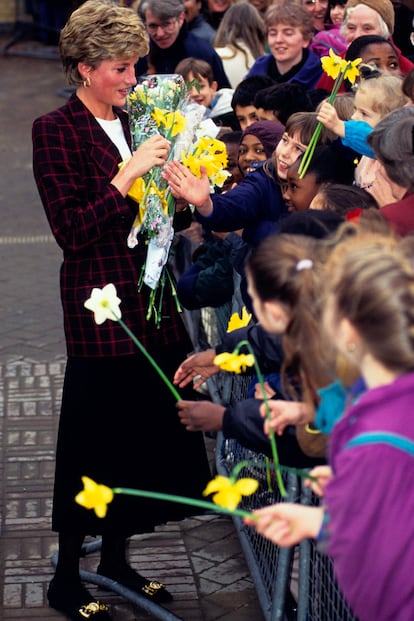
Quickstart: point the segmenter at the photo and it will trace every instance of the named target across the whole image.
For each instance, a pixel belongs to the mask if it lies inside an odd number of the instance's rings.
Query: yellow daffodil
[[[255,361],[253,354],[237,354],[225,352],[217,355],[214,359],[214,364],[222,369],[222,370],[235,373],[240,373],[245,371],[246,367],[250,367],[254,365]]]
[[[151,117],[153,118],[157,125],[157,127],[159,127],[163,125],[165,125],[165,119],[166,111],[160,108],[156,107],[154,107],[151,113]]]
[[[347,62],[347,67],[345,68],[344,75],[344,79],[346,79],[353,84],[358,76],[360,75],[360,70],[359,72],[358,65],[362,62],[362,58],[358,58],[354,60]]]
[[[76,495],[75,500],[77,503],[87,509],[93,509],[98,517],[104,518],[107,512],[107,506],[113,499],[114,495],[112,489],[104,485],[98,484],[88,477],[84,476],[82,478],[84,489]]]
[[[201,174],[200,170],[201,162],[194,153],[188,153],[187,155],[183,152],[181,156],[181,160],[184,166],[188,168],[195,177],[201,178]]]
[[[90,298],[84,302],[84,307],[94,312],[94,319],[97,325],[104,323],[108,319],[116,321],[122,317],[119,307],[121,300],[117,296],[116,287],[111,283],[106,285],[101,289],[97,288],[93,288]]]
[[[164,122],[166,130],[168,131],[170,136],[174,137],[184,131],[186,127],[186,118],[182,115],[180,111],[176,110],[177,111],[166,113]]]
[[[242,310],[241,316],[237,313],[232,314],[228,323],[227,330],[228,333],[240,328],[245,327],[248,325],[251,319],[252,315],[251,313],[248,313],[245,305]]]
[[[323,71],[330,77],[335,80],[339,75],[344,70],[347,63],[345,60],[335,54],[331,48],[329,51],[329,55],[323,56],[321,59],[321,63]]]
[[[231,176],[231,173],[225,170],[221,170],[214,175],[213,174],[211,181],[213,186],[222,187],[225,182],[227,178]]]
[[[240,502],[243,496],[248,496],[253,494],[258,488],[258,483],[255,479],[249,478],[244,478],[234,481],[226,476],[217,475],[213,480],[208,483],[203,493],[204,497],[214,493],[212,499],[215,504],[233,511]]]

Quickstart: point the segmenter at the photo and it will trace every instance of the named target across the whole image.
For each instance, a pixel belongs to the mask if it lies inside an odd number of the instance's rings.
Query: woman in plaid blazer
[[[163,303],[163,321],[159,329],[146,320],[149,288],[137,293],[137,282],[146,251],[143,241],[130,250],[126,242],[136,211],[127,194],[134,180],[156,165],[163,165],[169,150],[169,143],[159,135],[149,138],[132,156],[127,114],[122,110],[130,87],[136,84],[134,66],[139,57],[147,53],[148,41],[142,22],[135,12],[105,0],[88,0],[73,13],[61,34],[60,51],[68,82],[78,87],[76,92],[64,106],[36,120],[33,126],[33,161],[35,178],[51,229],[63,253],[60,282],[68,358],[63,391],[57,450],[52,526],[59,534],[59,560],[48,594],[50,605],[73,619],[83,619],[92,612],[97,621],[110,620],[105,604],[94,605],[93,598],[81,585],[79,577],[79,559],[85,535],[102,534],[101,560],[97,571],[158,602],[171,600],[171,596],[161,583],[143,578],[128,565],[125,552],[127,538],[132,534],[151,531],[156,524],[183,518],[193,512],[183,506],[118,495],[109,507],[106,518],[100,519],[74,502],[74,497],[82,488],[81,477],[85,475],[104,485],[143,488],[198,498],[210,476],[202,435],[186,432],[179,421],[174,400],[154,370],[118,324],[111,321],[96,326],[92,313],[83,307],[93,288],[113,283],[120,298],[123,319],[170,377],[192,347],[173,300],[166,292]],[[131,158],[120,172],[117,165],[126,158]]]

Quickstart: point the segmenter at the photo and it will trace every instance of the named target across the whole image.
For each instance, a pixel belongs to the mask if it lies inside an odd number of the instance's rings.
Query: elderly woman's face
[[[345,34],[346,44],[348,45],[355,39],[360,36],[367,35],[382,35],[380,20],[380,16],[376,11],[365,5],[353,10],[347,21],[344,36]]]

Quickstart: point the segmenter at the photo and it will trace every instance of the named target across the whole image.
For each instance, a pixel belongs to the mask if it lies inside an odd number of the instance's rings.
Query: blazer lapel
[[[75,127],[79,136],[85,144],[91,158],[103,173],[109,177],[113,177],[116,173],[118,169],[118,165],[121,161],[121,157],[117,148],[108,137],[108,136],[93,116],[76,95],[73,95],[68,102],[68,108],[72,116]],[[128,117],[127,113],[117,108],[116,111],[121,120],[127,142],[131,147],[131,141],[128,123]]]

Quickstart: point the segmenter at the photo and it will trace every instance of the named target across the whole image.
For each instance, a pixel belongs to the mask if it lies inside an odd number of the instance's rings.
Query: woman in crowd
[[[57,450],[52,526],[59,534],[59,555],[55,575],[48,589],[49,605],[76,621],[81,621],[92,615],[98,621],[110,620],[107,606],[97,602],[82,585],[79,576],[79,562],[84,536],[102,534],[102,543],[99,573],[156,602],[167,602],[173,597],[160,582],[148,580],[134,571],[126,557],[127,540],[132,534],[152,531],[155,525],[183,517],[189,513],[178,506],[120,496],[112,503],[104,520],[76,504],[74,498],[82,488],[81,476],[86,476],[109,486],[144,488],[199,497],[210,475],[201,434],[185,434],[176,414],[174,401],[161,380],[117,322],[95,325],[93,314],[83,306],[93,289],[113,283],[122,302],[121,309],[124,320],[169,376],[192,347],[171,296],[165,292],[162,311],[164,319],[159,330],[145,319],[150,289],[137,290],[140,269],[145,260],[145,246],[142,242],[132,251],[125,243],[137,210],[127,195],[134,181],[155,166],[163,166],[169,151],[169,142],[160,136],[150,138],[132,154],[127,114],[123,110],[130,87],[136,84],[134,68],[138,58],[148,52],[148,40],[143,24],[135,11],[104,0],[88,0],[73,13],[61,33],[60,53],[68,81],[77,90],[64,106],[36,120],[33,127],[33,164],[35,178],[51,229],[64,254],[61,272],[61,292],[68,357],[63,391]],[[144,407],[143,394],[151,395],[151,409]],[[122,160],[129,160],[120,171],[119,166]]]
[[[230,7],[226,12],[222,20],[216,36],[214,46],[223,63],[224,70],[233,89],[237,86],[246,75],[258,57],[262,56],[265,52],[266,39],[264,22],[262,17],[252,5],[246,2],[239,2]]]
[[[265,23],[270,54],[259,57],[249,72],[247,77],[258,75],[267,75],[279,83],[294,81],[308,89],[314,88],[322,73],[321,63],[319,57],[308,49],[313,35],[313,25],[312,20],[307,11],[297,4],[290,3],[285,5],[278,4],[270,6],[265,15]]]

